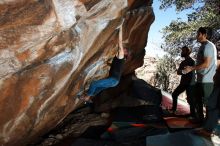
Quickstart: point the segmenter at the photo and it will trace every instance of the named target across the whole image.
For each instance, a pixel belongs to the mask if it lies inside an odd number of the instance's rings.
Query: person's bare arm
[[[217,68],[219,68],[220,66],[220,60],[217,60]]]
[[[122,30],[122,24],[119,30],[119,49],[117,57],[120,59],[123,59],[124,57],[124,51],[123,46],[123,42],[122,37],[123,39]]]
[[[184,72],[188,73],[194,70],[197,70],[204,69],[208,68],[211,62],[211,57],[204,57],[204,60],[202,64],[195,66],[186,66],[184,70]]]

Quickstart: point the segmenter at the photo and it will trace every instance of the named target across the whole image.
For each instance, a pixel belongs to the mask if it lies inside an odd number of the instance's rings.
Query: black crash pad
[[[81,139],[77,139],[71,146],[119,146],[119,143],[118,143],[111,141],[97,140],[92,139],[80,138]]]
[[[113,118],[111,119],[115,122],[128,122],[143,123],[147,123],[154,122],[152,123],[159,122],[163,122],[162,111],[162,109],[160,107],[152,105],[142,105],[144,106],[130,107],[123,107],[117,108],[112,111]]]
[[[159,106],[161,104],[162,98],[161,90],[158,89],[152,86],[143,80],[141,79],[136,79],[138,80],[134,80],[132,86],[132,92],[134,97],[144,100],[150,104],[154,105],[158,105]]]
[[[146,138],[146,145],[149,146],[215,146],[212,141],[200,136],[193,134],[193,130],[189,130],[185,131],[178,132],[172,133],[170,133],[162,135],[150,136]]]

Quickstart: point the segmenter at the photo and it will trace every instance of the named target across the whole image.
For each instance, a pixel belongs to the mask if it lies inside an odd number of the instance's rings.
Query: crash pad
[[[172,97],[173,96],[169,93],[165,91],[161,91],[162,93],[162,100],[161,105],[162,109],[171,109],[172,107],[172,100],[173,102]],[[177,105],[177,110],[179,115],[186,115],[190,114],[190,110],[189,105],[188,103],[183,101],[179,99],[178,98]]]
[[[120,107],[113,110],[112,115],[112,120],[115,122],[126,122],[141,123],[148,122],[146,123],[153,122],[162,122],[163,120],[162,115],[162,111],[160,107],[152,105],[142,105],[144,106],[128,107]]]
[[[189,119],[180,117],[164,117],[164,119],[168,127],[174,129],[180,129],[191,128],[195,128],[199,126],[200,125],[192,123]]]
[[[119,146],[119,143],[111,141],[99,140],[90,139],[84,138],[80,138],[76,140],[71,146]]]
[[[159,106],[161,103],[162,94],[161,96],[161,90],[156,88],[149,84],[145,81],[141,79],[136,79],[138,80],[133,80],[132,87],[132,93],[134,97],[141,99],[150,104]]]
[[[161,135],[152,136],[146,137],[146,146],[215,146],[219,145],[211,140],[213,139],[207,139],[203,137],[193,134],[193,130],[189,130],[185,131],[177,132],[173,133],[169,133]]]
[[[146,124],[127,122],[113,122],[111,126],[107,129],[107,131],[102,134],[101,137],[102,139],[106,139],[120,141],[129,141],[137,139],[144,138],[147,136],[152,135],[162,134],[163,133],[167,133],[168,131],[167,127],[164,125],[159,125],[158,123],[154,124]]]
[[[153,105],[143,105],[145,106],[129,107],[122,107],[114,109],[112,113],[112,123],[110,127],[108,128],[106,132],[101,135],[101,138],[107,139],[111,139],[119,141],[129,140],[141,138],[145,138],[148,135],[152,135],[164,133],[168,132],[168,130],[162,117],[162,111],[160,107]]]

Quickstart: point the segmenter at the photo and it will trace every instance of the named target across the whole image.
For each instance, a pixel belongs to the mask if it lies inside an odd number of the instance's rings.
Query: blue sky
[[[172,20],[177,20],[175,19],[180,18],[184,20],[187,20],[187,14],[190,13],[191,10],[186,10],[177,13],[174,6],[165,10],[160,10],[159,8],[160,4],[159,0],[153,0],[153,7],[155,15],[155,20],[151,26],[150,29],[148,36],[148,42],[146,48],[146,54],[156,57],[157,56],[161,57],[164,54],[163,51],[162,52],[160,48],[162,41],[163,43],[162,37],[162,33],[159,32],[164,28],[164,27],[169,25]]]

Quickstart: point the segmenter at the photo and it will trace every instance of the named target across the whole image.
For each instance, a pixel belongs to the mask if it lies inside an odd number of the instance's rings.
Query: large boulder
[[[107,77],[109,68],[107,62],[111,61],[117,51],[118,45],[118,29],[124,16],[125,20],[123,26],[124,42],[129,44],[132,56],[126,63],[123,75],[129,74],[142,65],[145,52],[144,49],[147,42],[147,36],[149,28],[154,19],[151,0],[51,0],[5,0],[0,2],[0,114],[0,145],[25,145],[52,129],[63,120],[66,116],[81,104],[76,102],[76,95],[81,92],[87,89],[89,84],[94,80]]]

